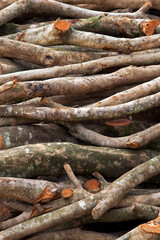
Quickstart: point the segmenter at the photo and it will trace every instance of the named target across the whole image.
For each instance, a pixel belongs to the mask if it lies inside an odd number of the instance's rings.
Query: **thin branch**
[[[69,178],[75,187],[75,188],[82,189],[83,189],[81,184],[74,174],[69,164],[64,164],[64,168]]]

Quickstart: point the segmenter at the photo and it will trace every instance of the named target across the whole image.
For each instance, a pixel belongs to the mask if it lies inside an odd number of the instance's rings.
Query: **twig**
[[[64,164],[64,168],[69,178],[75,187],[76,189],[77,187],[80,191],[80,188],[82,190],[83,189],[81,184],[77,178],[76,177],[71,168],[69,164]]]

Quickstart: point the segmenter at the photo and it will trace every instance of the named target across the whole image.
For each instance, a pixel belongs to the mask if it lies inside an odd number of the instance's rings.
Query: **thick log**
[[[42,180],[23,179],[17,178],[12,178],[8,177],[10,178],[0,178],[0,190],[2,193],[1,197],[2,196],[19,200],[24,201],[28,203],[34,204],[48,200],[56,199],[59,194],[60,191],[54,183],[48,181]]]
[[[38,125],[23,125],[11,127],[4,127],[0,128],[0,149],[2,150],[24,145],[49,142],[68,142],[77,143],[77,140],[72,137],[64,128],[59,126],[55,124],[42,124]]]
[[[64,65],[69,64],[80,62],[87,61],[94,59],[98,57],[102,57],[104,53],[88,53],[70,52],[68,55],[68,52],[62,51],[54,51],[56,50],[50,48],[46,48],[27,43],[8,39],[0,38],[0,56],[3,57],[13,58],[22,60],[36,64],[44,66]]]
[[[84,146],[68,143],[45,143],[43,144],[36,144],[9,149],[0,151],[0,176],[5,176],[20,177],[31,178],[39,176],[45,176],[54,175],[58,176],[64,174],[63,165],[66,162],[70,163],[73,169],[76,174],[86,174],[91,173],[95,171],[99,171],[105,177],[110,178],[114,178],[119,176],[127,171],[132,168],[148,160],[152,157],[158,155],[158,151],[148,150],[138,150],[140,151],[132,150],[123,150],[107,148],[98,147]],[[17,169],[17,165],[19,166]]]

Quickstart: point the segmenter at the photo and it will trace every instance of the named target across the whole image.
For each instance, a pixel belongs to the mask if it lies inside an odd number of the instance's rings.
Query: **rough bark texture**
[[[105,177],[117,177],[124,173],[130,169],[138,165],[143,162],[147,161],[154,156],[158,155],[158,151],[148,150],[141,150],[137,151],[129,150],[123,150],[119,151],[119,149],[104,148],[88,146],[82,146],[69,143],[46,143],[42,144],[36,144],[5,150],[0,151],[0,161],[1,169],[0,176],[25,177],[32,178],[41,175],[47,175],[45,176],[54,175],[60,175],[64,173],[63,166],[65,162],[69,163],[76,174],[86,174],[91,173],[95,171],[99,171]],[[17,169],[17,165],[19,166]]]
[[[0,130],[0,140],[1,144],[0,149],[2,150],[24,145],[39,143],[56,142],[70,142],[77,143],[77,140],[70,136],[64,128],[59,126],[55,124],[41,124],[39,125],[22,125],[11,127],[1,127]]]

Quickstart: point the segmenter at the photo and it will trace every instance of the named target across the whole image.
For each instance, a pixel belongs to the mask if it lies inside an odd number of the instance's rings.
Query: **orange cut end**
[[[2,136],[0,134],[0,151],[2,148]]]
[[[88,180],[85,184],[85,188],[90,191],[95,192],[97,192],[101,190],[100,185],[101,185],[99,181],[95,179],[92,179]]]
[[[59,30],[64,33],[65,32],[69,29],[70,25],[70,23],[64,20],[57,19],[54,25],[54,27],[58,30]]]
[[[150,1],[146,1],[144,5],[141,7],[146,7],[144,6],[149,5],[151,8],[152,6],[152,5]]]
[[[72,196],[73,194],[73,190],[69,188],[66,188],[61,191],[61,196],[64,198],[68,198]]]
[[[129,124],[133,122],[128,119],[116,119],[114,120],[105,122],[106,125],[113,126],[124,126]]]
[[[144,23],[142,23],[142,29],[144,33],[148,36],[153,34],[154,33],[154,29],[159,25],[160,21],[155,19],[148,22]]]
[[[130,148],[135,149],[140,147],[138,142],[135,141],[131,142],[128,141],[126,144],[127,147]]]
[[[142,230],[148,233],[153,233],[160,234],[160,216],[157,217],[157,218],[153,220],[148,222],[148,223],[141,224],[140,226]]]
[[[35,204],[38,203],[43,202],[47,202],[51,200],[56,199],[59,197],[59,193],[57,188],[55,187],[48,186],[46,187],[45,188],[40,196],[36,199]]]

